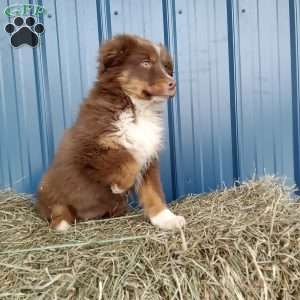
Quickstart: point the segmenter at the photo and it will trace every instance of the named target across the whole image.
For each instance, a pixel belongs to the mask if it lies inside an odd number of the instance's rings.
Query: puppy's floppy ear
[[[108,69],[112,67],[120,65],[125,59],[129,54],[129,51],[134,47],[136,42],[135,42],[134,38],[128,35],[118,35],[104,44],[100,51],[100,72],[104,72]]]

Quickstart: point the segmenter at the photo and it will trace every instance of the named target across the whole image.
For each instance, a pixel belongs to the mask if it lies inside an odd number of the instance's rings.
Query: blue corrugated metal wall
[[[300,0],[142,0],[94,0],[80,1],[71,0],[57,1],[46,0],[34,2],[45,6],[49,12],[40,19],[46,27],[39,46],[35,49],[26,46],[16,49],[10,47],[8,34],[2,29],[9,20],[3,13],[0,17],[0,186],[33,193],[43,172],[51,161],[64,128],[70,126],[76,117],[79,105],[95,79],[97,50],[102,41],[117,33],[124,32],[139,34],[157,42],[163,42],[170,50],[176,62],[176,75],[178,83],[177,98],[166,106],[165,121],[167,132],[165,149],[161,157],[163,182],[168,199],[191,193],[207,191],[224,184],[231,185],[236,178],[244,179],[255,174],[273,173],[287,176],[290,182],[300,183],[299,135],[300,131],[299,107],[300,93],[299,63],[300,53],[299,40]],[[10,4],[21,3],[25,1],[2,1],[0,5],[1,12]]]

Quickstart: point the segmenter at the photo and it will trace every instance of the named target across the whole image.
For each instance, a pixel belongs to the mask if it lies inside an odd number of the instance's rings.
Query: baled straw
[[[191,196],[173,205],[173,211],[186,217],[188,223],[183,232],[163,232],[154,228],[146,221],[141,213],[115,219],[79,223],[66,233],[60,233],[50,230],[45,222],[38,217],[30,201],[22,195],[10,193],[2,193],[0,197],[0,299],[162,299],[300,299],[300,207],[298,203],[289,201],[289,190],[275,179],[270,177],[257,181],[250,181],[237,187],[200,196]]]

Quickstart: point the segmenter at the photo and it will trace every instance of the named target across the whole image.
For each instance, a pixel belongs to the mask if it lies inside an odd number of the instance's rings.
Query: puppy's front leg
[[[132,156],[128,152],[124,151],[119,151],[119,157],[114,153],[110,153],[109,157],[112,167],[114,164],[115,168],[111,168],[111,172],[108,177],[108,181],[110,182],[110,186],[113,193],[118,194],[124,193],[130,189],[135,183],[137,176],[140,171],[140,166]]]
[[[162,229],[166,230],[170,230],[183,227],[185,225],[185,221],[184,217],[176,215],[170,211],[167,207],[161,185],[160,180],[159,170],[159,166],[157,160],[153,160],[145,173],[142,181],[138,191],[140,204],[144,207],[145,214],[150,220],[152,224]]]
[[[137,176],[140,172],[140,166],[133,157],[127,150],[120,147],[108,148],[109,147],[104,148],[100,149],[95,148],[97,149],[93,152],[88,154],[85,150],[87,162],[91,167],[89,170],[89,175],[92,176],[95,181],[100,181],[106,184],[110,188],[113,193],[118,194],[124,193],[134,186]]]
[[[115,173],[110,176],[110,181],[112,182],[111,187],[112,192],[116,194],[124,193],[125,192],[129,190],[135,183],[137,176],[140,171],[139,165],[133,160],[129,160],[129,161],[122,162],[122,163],[116,171]]]

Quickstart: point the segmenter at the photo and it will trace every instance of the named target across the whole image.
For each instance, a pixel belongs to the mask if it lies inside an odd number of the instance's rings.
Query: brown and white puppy
[[[88,97],[82,104],[78,118],[73,127],[66,131],[53,163],[39,185],[37,206],[42,216],[51,221],[51,227],[61,230],[65,230],[76,220],[83,220],[125,215],[127,208],[127,193],[134,187],[138,193],[140,203],[144,208],[145,214],[153,224],[163,229],[174,229],[185,225],[185,219],[181,216],[176,216],[167,208],[160,182],[158,157],[162,144],[163,123],[162,116],[162,106],[169,96],[174,96],[176,89],[176,83],[172,76],[173,68],[171,58],[164,48],[144,39],[135,36],[125,35],[120,35],[105,43],[100,52],[100,64],[97,80]]]

